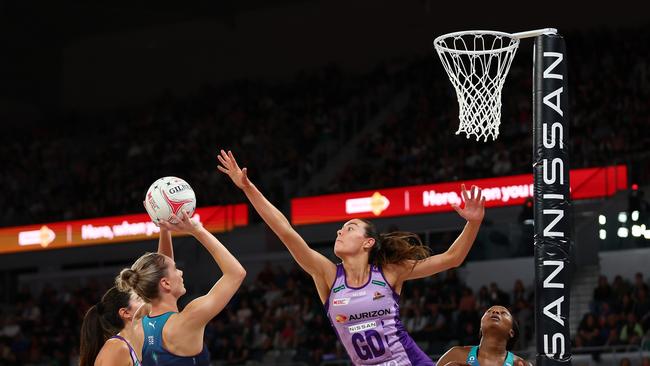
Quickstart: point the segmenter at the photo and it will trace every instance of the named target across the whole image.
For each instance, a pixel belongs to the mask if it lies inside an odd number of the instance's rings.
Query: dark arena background
[[[479,344],[481,315],[494,304],[507,307],[521,330],[512,351],[534,365],[650,365],[650,204],[644,193],[650,190],[650,19],[636,4],[555,3],[482,5],[442,4],[429,0],[407,2],[294,0],[265,1],[95,2],[34,0],[0,2],[0,153],[0,365],[79,365],[80,324],[87,311],[112,284],[117,274],[147,251],[156,251],[158,232],[141,205],[150,184],[162,176],[182,176],[196,192],[198,219],[238,258],[248,275],[231,301],[206,327],[204,337],[213,365],[352,365],[323,308],[310,276],[302,270],[234,184],[216,169],[218,149],[231,149],[258,188],[283,212],[310,246],[337,263],[333,250],[337,230],[351,217],[369,218],[383,232],[399,230],[417,233],[435,254],[445,252],[465,225],[450,205],[457,202],[460,182],[482,187],[487,210],[475,244],[460,267],[404,284],[399,301],[402,322],[415,341],[434,361],[453,346]],[[456,94],[432,45],[435,36],[454,31],[480,29],[516,32],[554,27],[561,36],[522,39],[503,88],[499,138],[485,142],[456,135],[459,110]],[[180,298],[181,307],[207,292],[221,275],[207,251],[191,236],[174,236],[175,259],[184,276],[187,294]]]

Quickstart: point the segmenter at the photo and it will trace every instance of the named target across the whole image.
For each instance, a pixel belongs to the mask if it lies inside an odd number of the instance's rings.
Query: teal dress
[[[144,333],[144,343],[142,353],[142,365],[147,366],[210,366],[210,356],[206,346],[204,345],[202,351],[198,354],[194,356],[180,356],[173,354],[165,349],[162,344],[162,331],[166,322],[174,312],[168,312],[160,315],[151,317],[147,316],[143,317],[142,321]]]
[[[479,347],[477,346],[473,346],[468,354],[467,358],[466,363],[471,366],[480,366],[478,360],[478,353]],[[515,355],[508,351],[505,361],[504,360],[503,366],[513,366],[514,364],[514,356]]]

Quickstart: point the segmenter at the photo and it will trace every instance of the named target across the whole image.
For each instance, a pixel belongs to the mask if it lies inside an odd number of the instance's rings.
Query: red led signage
[[[0,228],[0,253],[7,253],[23,251],[66,248],[89,245],[110,244],[121,242],[145,240],[156,237],[159,230],[151,221],[147,214],[133,214],[84,220],[70,221],[16,227]],[[220,232],[248,224],[248,207],[244,204],[233,205],[201,207],[196,209],[192,219],[200,221],[206,229],[212,232]]]
[[[468,189],[472,184],[482,188],[486,201],[486,207],[496,207],[520,205],[528,198],[533,196],[533,174],[520,175],[404,187],[308,197],[293,199],[291,203],[292,211],[292,224],[299,225],[344,221],[355,218],[390,217],[452,211],[451,203],[461,204],[460,184],[465,183]],[[570,174],[572,199],[581,199],[611,196],[619,190],[627,189],[627,167],[622,166],[604,167],[572,170]]]

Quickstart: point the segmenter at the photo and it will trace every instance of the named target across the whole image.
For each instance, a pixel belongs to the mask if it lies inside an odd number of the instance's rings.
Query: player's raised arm
[[[217,156],[220,163],[218,169],[229,176],[235,185],[243,191],[257,212],[284,244],[301,267],[316,279],[323,279],[329,285],[334,278],[336,271],[336,266],[328,259],[318,252],[310,248],[300,235],[297,233],[288,220],[274,205],[270,203],[248,178],[246,168],[240,169],[232,152],[221,150],[220,154]]]
[[[156,224],[156,220],[151,220],[160,228],[159,237],[158,248],[157,252],[161,254],[165,255],[173,259],[174,257],[171,232],[164,227]],[[143,201],[143,205],[148,212],[147,207],[146,201]]]
[[[461,191],[465,204],[462,209],[457,205],[452,205],[459,215],[467,221],[462,232],[447,250],[443,253],[431,256],[425,259],[414,261],[408,261],[401,265],[401,280],[407,280],[427,277],[461,265],[467,256],[476,238],[485,212],[484,207],[485,199],[482,197],[481,190],[474,185],[468,193],[464,184],[461,184]]]
[[[158,245],[158,253],[162,254],[174,259],[174,255],[172,241],[172,237],[170,232],[165,226],[160,226],[159,240]]]
[[[222,277],[218,280],[207,294],[194,300],[187,305],[180,314],[183,323],[188,327],[194,326],[203,327],[224,308],[238,289],[245,278],[246,271],[236,258],[228,251],[224,245],[198,222],[192,219],[184,211],[181,218],[174,216],[175,225],[165,221],[161,221],[160,225],[169,231],[185,232],[195,237],[211,255],[223,273]]]

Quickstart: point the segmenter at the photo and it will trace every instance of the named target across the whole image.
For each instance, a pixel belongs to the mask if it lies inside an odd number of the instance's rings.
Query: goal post
[[[496,139],[499,134],[501,111],[501,91],[512,61],[522,38],[534,37],[533,65],[533,127],[534,234],[530,244],[534,244],[536,365],[571,365],[571,348],[569,316],[572,240],[571,204],[569,186],[569,107],[566,48],[564,39],[555,28],[545,28],[525,32],[513,33],[479,30],[455,32],[439,36],[434,41],[434,46],[456,92],[459,109],[459,128],[455,134],[465,133],[469,137],[474,136],[478,140]]]
[[[571,205],[569,185],[569,106],[567,74],[567,62],[565,41],[561,35],[544,34],[536,37],[534,48],[533,88],[533,156],[534,194],[534,252],[535,274],[535,331],[536,335],[537,365],[566,365],[571,363],[571,346],[569,316],[572,242]]]

